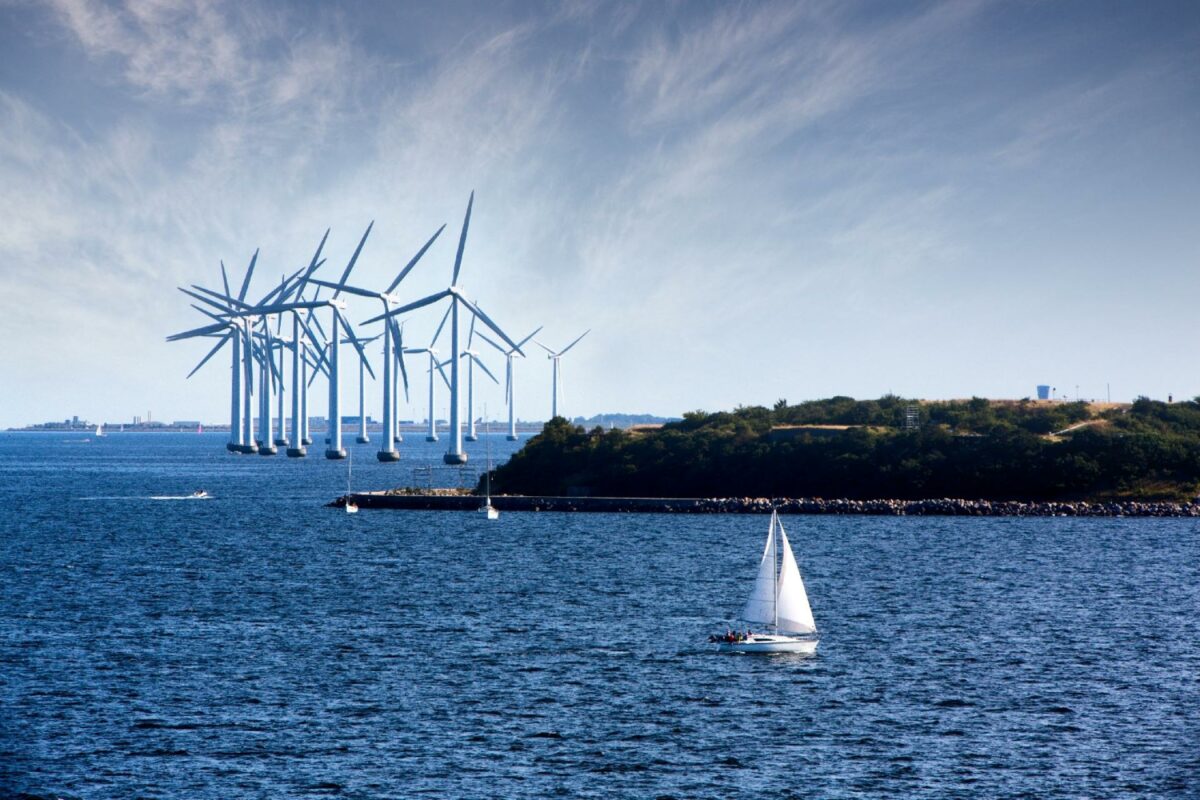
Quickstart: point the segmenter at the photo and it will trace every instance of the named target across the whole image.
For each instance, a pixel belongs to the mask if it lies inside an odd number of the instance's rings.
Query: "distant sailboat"
[[[103,425],[99,423],[96,427],[94,435],[98,438],[100,437],[104,437],[105,435],[103,431]]]
[[[817,630],[802,578],[777,512],[773,510],[767,539],[754,586],[740,616],[746,622],[771,625],[771,633],[731,633],[710,637],[710,641],[718,642],[720,651],[755,653],[814,653],[818,644]]]
[[[203,433],[203,429],[202,424],[198,424],[197,430],[196,432],[197,434],[201,434]]]
[[[353,450],[349,450],[347,464],[348,468],[347,473],[347,492],[345,504],[345,513],[352,514],[358,513],[359,508],[352,498],[351,491],[352,459]]]
[[[485,437],[487,457],[487,464],[485,476],[485,504],[479,508],[479,512],[485,514],[487,520],[497,520],[499,517],[499,511],[491,504],[490,489],[490,476],[491,468],[490,445],[490,427],[485,418]]]

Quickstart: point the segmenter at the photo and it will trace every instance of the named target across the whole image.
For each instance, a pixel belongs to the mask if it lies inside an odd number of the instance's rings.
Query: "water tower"
[[[1046,400],[1050,399],[1050,395],[1051,387],[1048,385],[1037,385],[1036,388],[1038,400]]]

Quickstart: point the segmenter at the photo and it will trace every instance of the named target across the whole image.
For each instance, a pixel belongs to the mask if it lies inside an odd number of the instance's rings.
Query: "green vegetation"
[[[534,495],[702,497],[760,496],[915,499],[945,497],[999,500],[1193,499],[1200,487],[1200,399],[1170,405],[1141,398],[1130,406],[1104,407],[1085,403],[1005,402],[974,398],[968,401],[922,402],[888,396],[866,402],[843,396],[791,405],[782,400],[770,408],[757,406],[716,413],[692,412],[660,429],[636,431],[584,429],[557,417],[493,476],[493,492]],[[906,410],[917,406],[920,428],[905,430]]]

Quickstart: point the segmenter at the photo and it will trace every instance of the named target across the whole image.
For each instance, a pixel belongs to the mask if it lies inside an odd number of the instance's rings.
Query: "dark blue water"
[[[789,529],[823,634],[816,657],[715,655],[704,640],[740,606],[752,578],[768,521],[748,516],[506,514],[490,525],[473,514],[369,511],[352,516],[321,506],[345,489],[345,463],[227,455],[220,435],[127,434],[84,443],[83,436],[0,434],[0,794],[101,798],[362,797],[1200,797],[1200,534],[1191,520],[789,518]],[[409,441],[402,465],[378,465],[369,445],[357,449],[355,489],[408,483],[413,462],[436,458],[443,446]],[[216,496],[208,501],[149,500],[203,487]],[[510,446],[495,436],[497,456]]]

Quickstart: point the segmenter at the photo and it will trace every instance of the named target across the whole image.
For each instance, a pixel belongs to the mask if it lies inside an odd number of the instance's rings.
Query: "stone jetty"
[[[782,514],[874,515],[885,516],[1022,516],[1067,517],[1200,517],[1200,504],[1153,501],[1059,502],[990,501],[947,498],[916,500],[881,499],[867,500],[809,498],[649,498],[563,497],[498,495],[492,497],[492,503],[500,511],[527,512],[678,513],[724,513],[763,514],[775,508]],[[348,495],[362,509],[373,509],[466,511],[477,509],[482,502],[479,496],[454,492],[419,494],[379,492]],[[347,499],[345,495],[333,501],[330,506],[343,507]]]

